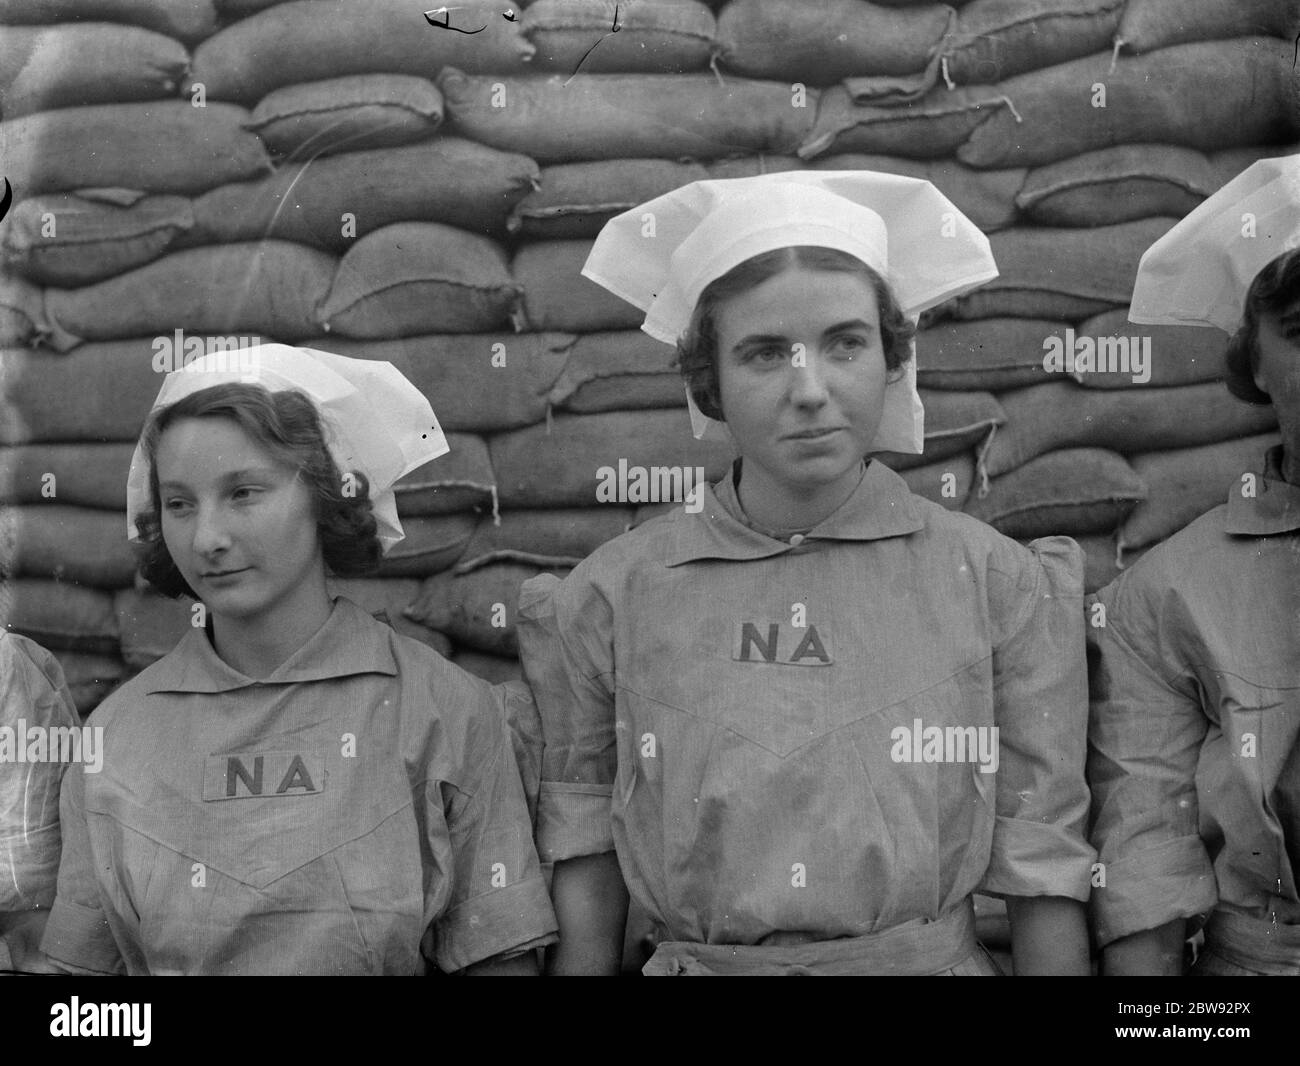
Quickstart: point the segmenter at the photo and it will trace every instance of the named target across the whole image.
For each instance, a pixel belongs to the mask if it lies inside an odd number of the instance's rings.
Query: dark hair
[[[879,312],[880,330],[887,369],[893,371],[904,365],[910,356],[910,344],[916,328],[904,315],[891,289],[877,272],[855,257],[841,250],[817,246],[799,245],[780,248],[751,257],[710,283],[701,293],[687,328],[677,345],[677,364],[698,407],[707,417],[723,420],[720,403],[716,318],[718,306],[726,300],[749,290],[792,267],[857,275],[868,281],[874,290]]]
[[[313,402],[297,389],[272,392],[259,385],[228,383],[202,389],[154,413],[142,434],[141,448],[149,469],[149,509],[134,516],[141,540],[138,565],[141,576],[165,596],[198,598],[182,576],[165,545],[161,528],[161,509],[156,463],[157,450],[164,431],[184,418],[228,418],[282,462],[297,470],[311,493],[324,562],[333,574],[355,577],[375,570],[382,554],[367,478],[354,470],[355,494],[345,496],[340,472],[329,452],[320,416]]]
[[[1245,297],[1242,323],[1230,340],[1225,355],[1227,387],[1234,396],[1249,403],[1264,405],[1272,403],[1271,397],[1255,384],[1254,377],[1259,365],[1258,328],[1260,315],[1281,311],[1300,298],[1300,249],[1294,249],[1278,256],[1260,270],[1253,280]]]

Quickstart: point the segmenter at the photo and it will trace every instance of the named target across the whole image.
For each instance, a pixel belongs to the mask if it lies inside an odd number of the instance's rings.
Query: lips
[[[205,572],[200,575],[205,579],[212,579],[230,576],[245,572],[246,568],[222,571],[216,572]]]
[[[839,431],[843,427],[820,427],[812,429],[804,430],[786,435],[786,439],[801,440],[816,440],[821,439]]]

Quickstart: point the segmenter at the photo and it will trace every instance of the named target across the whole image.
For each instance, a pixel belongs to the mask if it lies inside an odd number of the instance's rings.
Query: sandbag
[[[965,506],[966,512],[988,523],[1008,537],[1031,538],[1061,534],[1103,533],[1113,531],[1128,512],[1147,495],[1143,483],[1120,455],[1098,448],[1075,448],[1044,454],[992,481],[987,494],[972,493]]]
[[[216,29],[217,17],[212,0],[0,0],[0,24],[43,24],[90,20],[138,25],[190,44],[205,37]]]
[[[1181,218],[1222,185],[1204,153],[1170,144],[1115,145],[1031,169],[1016,199],[1016,205],[1035,223],[1047,226],[1091,226],[1108,225],[1159,215]]]
[[[1015,105],[992,113],[956,152],[960,160],[978,168],[1044,164],[1115,144],[1162,142],[1205,150],[1294,139],[1300,131],[1300,117],[1288,98],[1292,44],[1272,38],[1237,38],[1230,40],[1178,45],[1137,57],[1113,57],[1107,51],[1008,79],[998,87]],[[1098,86],[1104,86],[1105,106],[1093,106],[1100,99]]]
[[[511,272],[523,290],[518,328],[525,330],[556,330],[576,332],[638,328],[645,317],[644,312],[582,275],[581,271],[594,241],[581,240],[532,242],[519,247],[511,265]]]
[[[10,562],[11,572],[20,577],[50,578],[103,588],[131,586],[135,571],[135,558],[127,540],[124,513],[81,507],[51,500],[41,503],[0,508],[0,525],[12,531],[14,549]]]
[[[486,28],[472,35],[432,26],[422,16],[422,8],[405,0],[290,0],[233,23],[203,42],[193,55],[191,82],[203,83],[209,98],[252,104],[278,87],[354,74],[397,73],[431,77],[450,64],[470,72],[492,72],[503,75],[522,69],[535,50],[523,35],[520,21],[502,18],[502,5],[493,0],[462,0],[450,13],[451,25],[463,29]]]
[[[107,591],[48,579],[18,577],[0,582],[0,624],[32,639],[51,650],[66,649],[116,654],[119,643],[119,628],[113,609],[113,594]],[[0,537],[5,530],[0,526]]]
[[[540,71],[562,71],[569,75],[608,72],[675,73],[699,70],[707,66],[714,43],[715,17],[704,4],[688,0],[644,0],[616,5],[615,0],[535,0],[524,12],[522,22],[525,34],[537,50],[530,65]]]
[[[442,516],[410,516],[403,520],[404,539],[392,547],[382,560],[378,572],[379,577],[426,577],[451,567],[461,558],[476,528],[477,518],[470,514],[453,514]]]
[[[899,470],[910,491],[919,496],[952,510],[961,510],[970,494],[976,475],[975,457],[969,450],[936,462]],[[890,462],[886,461],[884,465],[895,466]]]
[[[448,432],[446,438],[451,451],[415,469],[399,480],[394,487],[399,516],[438,515],[489,508],[495,513],[497,502],[496,482],[486,442],[480,437],[468,434]]]
[[[173,96],[189,65],[188,51],[172,38],[137,27],[100,23],[7,27],[0,35],[0,115],[9,120],[46,109]]]
[[[1220,383],[1164,388],[1089,390],[1070,382],[1060,381],[1007,392],[998,397],[1007,420],[984,455],[990,477],[997,477],[1046,452],[1081,446],[1105,447],[1126,454],[1199,445],[1265,432],[1277,424],[1273,408],[1242,403],[1231,397]]]
[[[113,606],[121,636],[120,652],[127,666],[134,671],[141,670],[166,655],[190,628],[203,625],[206,615],[199,604],[187,598],[174,599],[134,588],[118,590],[113,597]]]
[[[685,406],[686,400],[684,381],[676,365],[676,348],[662,343],[637,329],[624,331],[587,333],[577,337],[570,350],[562,372],[554,382],[546,399],[557,407],[576,413]]]
[[[63,351],[84,340],[108,340],[171,331],[175,326],[194,332],[260,334],[288,342],[318,333],[316,309],[330,291],[336,260],[327,253],[284,241],[268,240],[177,251],[122,275],[79,289],[45,289],[45,314],[54,333],[50,343]]]
[[[1134,357],[1130,354],[1128,373],[1121,369],[1109,369],[1110,359],[1105,360],[1108,365],[1082,369],[1079,363],[1069,376],[1084,387],[1109,389],[1139,386],[1168,387],[1218,381],[1225,375],[1225,337],[1217,330],[1194,326],[1155,325],[1133,323],[1128,320],[1127,309],[1115,309],[1086,320],[1076,330],[1075,348],[1081,344],[1077,338],[1092,337],[1100,350],[1105,344],[1104,338],[1117,337],[1127,338],[1127,346],[1131,354],[1140,348],[1146,377],[1133,375]],[[1064,349],[1064,329],[1056,329],[1045,336],[1060,335]],[[1124,353],[1121,344],[1116,365],[1121,367]]]
[[[485,518],[480,521],[454,570],[459,575],[491,564],[502,562],[517,562],[548,569],[575,566],[600,545],[620,535],[630,527],[634,513],[633,507],[610,505],[581,508],[565,508],[506,510],[501,513],[499,524]]]
[[[952,9],[936,2],[903,12],[888,10],[863,0],[803,0],[795,5],[782,0],[731,0],[718,17],[718,47],[720,60],[730,69],[747,76],[826,86],[846,79],[885,75],[902,89],[928,88],[934,81],[934,71],[927,71],[953,21]]]
[[[685,408],[669,410],[624,411],[587,415],[558,415],[551,423],[495,435],[488,446],[503,508],[558,507],[590,507],[598,504],[658,502],[631,497],[646,486],[658,494],[665,479],[673,492],[722,477],[733,455],[729,444],[694,440]],[[598,491],[603,484],[614,498],[602,499]],[[676,476],[660,479],[661,472]]]
[[[1259,159],[1276,158],[1300,153],[1300,143],[1285,145],[1256,145],[1225,149],[1209,153],[1207,158],[1220,186],[1229,182]],[[1300,97],[1296,102],[1300,106]]]
[[[452,652],[452,642],[447,635],[428,628],[406,617],[401,611],[419,594],[420,581],[413,578],[364,577],[344,578],[329,575],[326,582],[330,594],[346,596],[376,618],[389,624],[395,631],[424,643],[447,658]]]
[[[984,448],[998,426],[1005,422],[1006,416],[996,398],[989,393],[976,391],[968,392],[919,390],[925,410],[924,450],[921,455],[905,453],[882,452],[877,455],[894,469],[901,471],[951,457],[976,447]]]
[[[58,287],[78,287],[119,274],[152,261],[164,253],[178,234],[193,227],[193,212],[189,198],[119,190],[108,196],[88,189],[80,194],[58,194],[30,197],[17,204],[0,233],[0,254],[5,266],[35,282]]]
[[[819,157],[810,165],[813,170],[869,170],[929,180],[986,234],[1013,225],[1019,214],[1015,199],[1029,171],[1022,167],[982,171],[967,167],[953,160],[918,160],[876,155],[845,154]]]
[[[501,149],[525,153],[543,164],[582,160],[642,157],[709,159],[744,153],[767,152],[790,154],[811,130],[817,107],[816,88],[796,89],[783,82],[747,80],[721,83],[712,75],[581,75],[568,84],[561,75],[525,77],[473,76],[448,66],[438,78],[453,132]]]
[[[1130,302],[1141,254],[1176,223],[1175,219],[1161,217],[1089,229],[1070,228],[1018,227],[990,235],[990,244],[1000,275],[971,292],[940,304],[923,321],[947,318],[974,319],[1008,316],[1056,319],[1074,322]]]
[[[519,589],[522,583],[541,572],[539,568],[515,563],[498,563],[485,566],[466,574],[441,573],[425,580],[416,599],[406,610],[406,616],[429,627],[449,634],[457,645],[500,656],[515,656],[518,652],[515,628]],[[563,576],[567,570],[555,571]]]
[[[273,153],[296,158],[313,158],[331,153],[398,146],[430,138],[443,122],[443,101],[438,88],[425,78],[396,74],[360,74],[288,86],[270,92],[255,106],[245,127],[255,131]]]
[[[0,348],[20,347],[43,342],[47,339],[50,331],[44,312],[44,301],[43,292],[24,278],[8,270],[0,268]]]
[[[594,238],[607,219],[692,181],[708,179],[709,175],[703,164],[654,159],[615,159],[550,166],[542,169],[539,186],[515,204],[507,223],[509,231],[526,241],[549,239]]]
[[[1043,338],[1065,331],[1066,323],[1032,318],[995,317],[969,321],[941,322],[918,332],[916,342],[918,384],[929,389],[982,390],[1000,391],[1048,381],[1043,368]]]
[[[1242,491],[1247,483],[1242,480],[1243,473],[1255,473],[1254,487],[1258,489],[1264,453],[1281,440],[1276,432],[1192,448],[1151,452],[1133,456],[1130,460],[1132,467],[1148,488],[1148,498],[1129,514],[1120,530],[1119,548],[1127,566],[1128,551],[1164,540],[1201,515],[1227,501],[1231,492]]]
[[[58,660],[78,713],[83,719],[128,676],[128,669],[119,656],[63,649],[57,655]]]
[[[227,182],[246,181],[271,171],[270,157],[260,139],[240,126],[249,113],[233,105],[210,102],[201,109],[184,100],[163,100],[144,103],[117,103],[44,111],[0,123],[0,157],[17,198],[94,186],[193,194]]]
[[[386,225],[406,221],[439,221],[466,229],[503,235],[506,216],[515,202],[537,183],[538,167],[530,158],[502,152],[460,138],[440,137],[434,141],[398,148],[345,153],[302,164],[286,165],[264,180],[223,185],[194,200],[195,241],[222,243],[276,237],[342,253],[366,235]]]
[[[355,338],[391,338],[423,333],[469,333],[496,329],[507,323],[521,291],[511,276],[504,250],[489,238],[435,222],[405,222],[384,227],[362,238],[343,256],[316,319],[323,330]]]
[[[1084,594],[1090,594],[1106,586],[1122,573],[1123,568],[1132,564],[1146,552],[1146,548],[1127,553],[1122,566],[1117,550],[1115,533],[1076,534],[1072,535],[1084,553]],[[1139,509],[1144,504],[1138,503]]]
[[[846,87],[836,86],[822,91],[814,127],[796,150],[805,160],[825,153],[863,152],[926,159],[947,157],[964,144],[980,124],[1009,105],[1000,88],[973,86],[949,90],[939,85],[919,99],[895,106],[857,102]]]
[[[972,0],[957,14],[956,27],[944,42],[944,72],[951,82],[959,84],[999,82],[1014,75],[1085,56],[1109,46],[1126,0]]]
[[[570,353],[576,338],[569,333],[541,333],[426,335],[383,341],[359,341],[332,337],[304,344],[350,357],[383,360],[393,363],[431,402],[443,431],[460,430],[481,433],[521,427],[542,421],[555,400],[555,383],[571,360]]]
[[[1117,45],[1127,52],[1140,53],[1191,41],[1214,40],[1251,36],[1271,36],[1293,41],[1300,31],[1300,8],[1291,0],[1232,0],[1231,4],[1216,0],[1128,0],[1117,33]]]
[[[457,647],[451,657],[452,661],[466,671],[495,685],[513,681],[524,681],[524,676],[521,664],[518,658],[509,657],[480,652],[468,647]]]
[[[126,508],[126,483],[134,445],[126,443],[54,443],[0,448],[0,502],[31,504],[43,507],[53,503],[105,509],[119,516]],[[102,406],[112,406],[104,402],[105,393],[93,393],[96,404]],[[119,532],[125,537],[125,522]]]

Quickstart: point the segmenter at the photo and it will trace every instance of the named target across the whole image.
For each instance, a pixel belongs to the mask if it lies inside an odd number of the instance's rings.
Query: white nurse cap
[[[608,220],[583,267],[583,274],[647,313],[641,328],[655,339],[673,345],[686,330],[702,290],[733,267],[761,253],[788,246],[807,245],[839,249],[863,261],[886,280],[907,317],[914,319],[920,312],[998,276],[987,237],[929,181],[870,171],[793,171],[745,178],[704,180],[691,183]],[[923,446],[923,411],[916,389],[915,358],[911,358],[904,377],[888,387],[880,430],[870,449],[920,453]],[[699,411],[687,390],[695,437],[726,438],[725,428]]]
[[[1246,292],[1260,270],[1278,256],[1300,245],[1300,154],[1257,161],[1191,211],[1144,253],[1140,262],[1129,314],[1130,320],[1141,323],[1215,326],[1232,335],[1240,325]]]
[[[341,473],[359,471],[367,477],[382,548],[385,553],[404,536],[397,512],[393,484],[407,473],[450,450],[428,399],[389,362],[350,358],[326,352],[277,344],[264,344],[245,349],[209,353],[166,375],[150,414],[200,390],[226,383],[257,384],[272,392],[296,389],[310,396],[321,416],[330,453]],[[149,469],[138,443],[129,470],[127,493],[128,539],[140,539],[134,516],[149,507]]]

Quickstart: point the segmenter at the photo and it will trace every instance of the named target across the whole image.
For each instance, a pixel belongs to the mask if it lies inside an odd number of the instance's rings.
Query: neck
[[[755,524],[771,529],[811,529],[843,505],[860,483],[865,471],[865,464],[860,464],[831,482],[808,486],[792,486],[774,480],[762,469],[749,465],[743,465],[738,495],[744,511]]]
[[[1282,476],[1289,484],[1300,487],[1300,440],[1296,440],[1294,448],[1290,442],[1284,444],[1283,456],[1280,465],[1280,471]]]
[[[333,609],[322,571],[317,579],[305,581],[291,594],[266,611],[256,615],[237,617],[213,615],[213,643],[218,656],[245,676],[256,679],[266,678],[302,647],[322,627]]]

